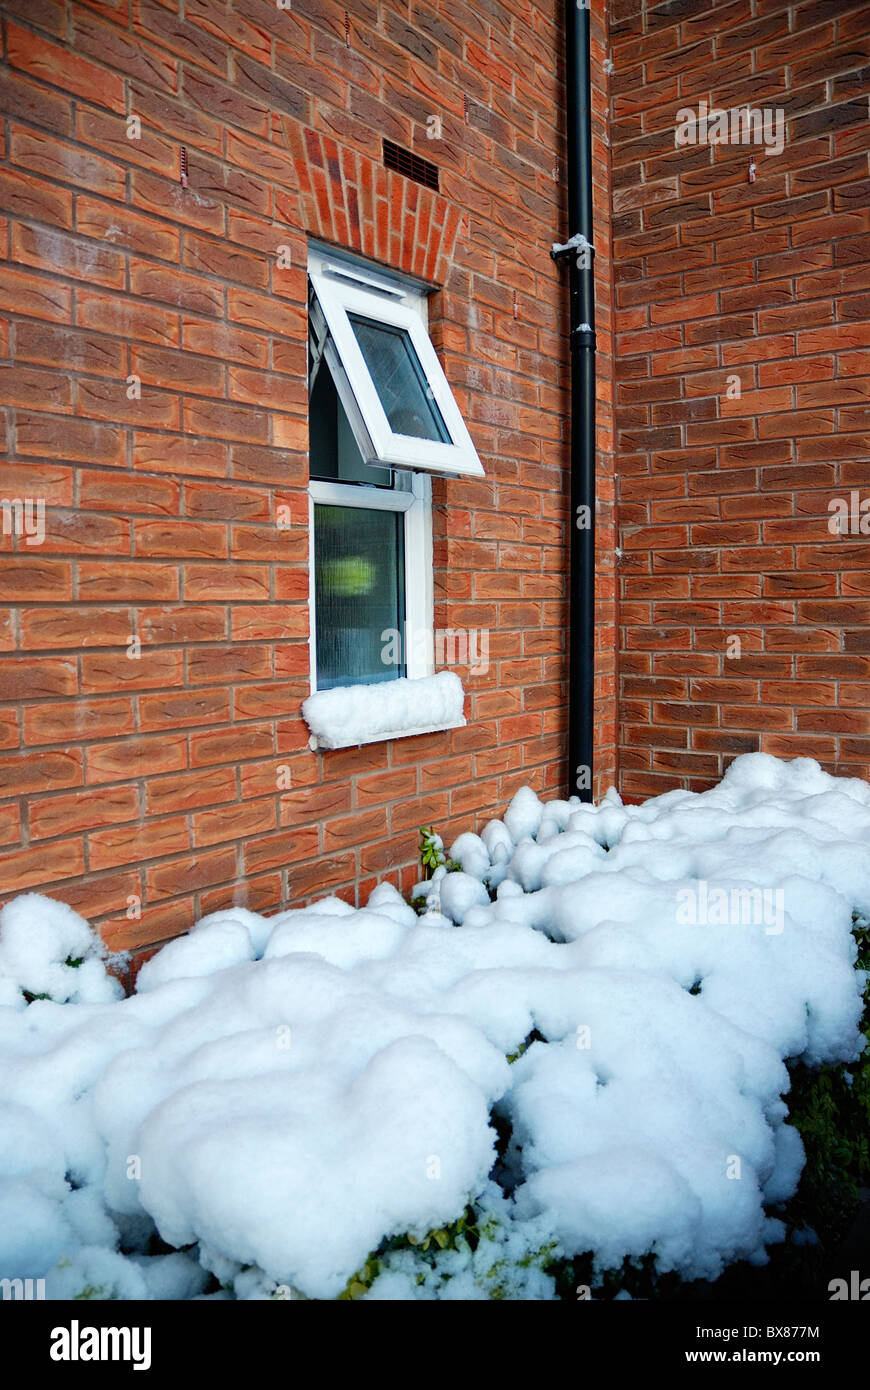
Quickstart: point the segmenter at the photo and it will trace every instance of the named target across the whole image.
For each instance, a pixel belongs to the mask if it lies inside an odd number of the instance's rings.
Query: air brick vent
[[[389,140],[383,139],[383,162],[385,166],[435,191],[439,190],[439,171],[437,166]]]

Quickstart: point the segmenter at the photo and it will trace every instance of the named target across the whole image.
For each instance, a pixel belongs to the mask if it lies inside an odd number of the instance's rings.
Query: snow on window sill
[[[402,678],[377,685],[338,687],[313,694],[303,702],[302,713],[311,732],[310,746],[314,748],[335,749],[462,727],[466,722],[463,714],[464,692],[460,678],[453,672],[442,671],[434,675],[415,679]]]

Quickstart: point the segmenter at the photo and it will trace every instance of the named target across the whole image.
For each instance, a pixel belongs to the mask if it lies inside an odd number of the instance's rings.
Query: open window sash
[[[414,295],[393,281],[379,280],[327,261],[309,271],[313,291],[311,313],[313,335],[330,368],[363,460],[372,465],[454,475],[484,476],[484,470],[432,344]]]

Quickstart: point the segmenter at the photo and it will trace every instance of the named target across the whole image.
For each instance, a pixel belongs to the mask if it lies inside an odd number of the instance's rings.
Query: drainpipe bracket
[[[551,258],[557,263],[569,256],[581,252],[587,252],[590,256],[594,256],[595,249],[592,243],[587,239],[583,233],[575,233],[565,244],[554,243],[550,252]]]
[[[570,342],[572,349],[587,348],[596,349],[596,335],[595,331],[588,323],[584,323],[573,328],[570,333]]]

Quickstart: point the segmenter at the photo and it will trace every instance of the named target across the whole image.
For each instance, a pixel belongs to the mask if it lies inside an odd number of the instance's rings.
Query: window
[[[344,688],[392,686],[433,676],[433,589],[430,473],[483,476],[482,466],[427,333],[425,297],[416,286],[333,253],[314,250],[309,261],[310,534],[311,694]],[[366,698],[390,698],[386,690]]]
[[[323,351],[365,464],[482,477],[484,471],[426,330],[425,297],[408,285],[329,257],[312,257],[308,263],[312,289],[311,318],[316,352]]]

